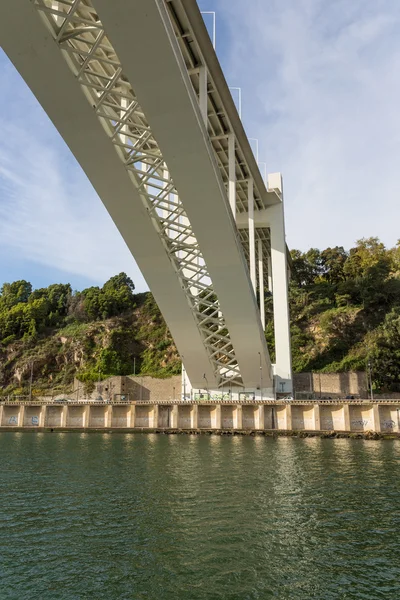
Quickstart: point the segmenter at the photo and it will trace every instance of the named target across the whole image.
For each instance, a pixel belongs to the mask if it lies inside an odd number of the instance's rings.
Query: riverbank
[[[109,434],[122,433],[137,433],[169,435],[236,436],[265,437],[274,438],[283,437],[306,438],[339,439],[391,440],[400,439],[400,433],[379,433],[371,431],[354,433],[355,432],[315,431],[273,430],[230,430],[198,429],[194,430],[188,429],[133,428],[74,428],[68,427],[64,428],[60,427],[56,428],[42,427],[12,427],[2,426],[0,432],[49,433],[105,433]]]
[[[136,402],[107,404],[103,402],[91,403],[76,402],[60,403],[0,403],[0,430],[63,430],[80,431],[93,430],[183,432],[209,432],[229,435],[233,432],[248,434],[255,432],[292,435],[297,432],[301,435],[329,435],[346,434],[365,435],[376,434],[391,435],[400,433],[400,400],[390,400],[375,402],[368,400],[334,400],[328,401],[300,401],[228,402],[173,402],[145,403]]]

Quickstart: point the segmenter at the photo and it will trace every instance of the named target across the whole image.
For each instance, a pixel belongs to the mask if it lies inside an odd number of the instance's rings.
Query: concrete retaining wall
[[[299,403],[295,401],[287,404],[167,404],[97,404],[41,405],[33,404],[16,405],[0,404],[0,428],[38,428],[103,429],[107,428],[130,429],[232,430],[332,431],[361,433],[368,432],[400,433],[400,402],[372,403],[368,401],[325,404],[321,403]]]

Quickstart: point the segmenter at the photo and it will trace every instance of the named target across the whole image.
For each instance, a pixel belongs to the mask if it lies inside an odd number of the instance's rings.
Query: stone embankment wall
[[[123,396],[125,400],[134,401],[142,401],[157,402],[167,400],[179,400],[181,395],[181,376],[179,375],[163,379],[146,376],[117,376],[111,377],[97,384],[94,390],[91,394],[85,394],[84,385],[76,379],[74,381],[74,391],[71,396],[76,400],[88,399],[96,400],[100,396],[105,400],[111,400],[115,401]]]
[[[330,396],[333,397],[345,397],[348,395],[364,398],[368,397],[367,385],[367,376],[365,372],[327,373],[320,373],[307,372],[303,373],[295,373],[293,376],[293,382],[295,395],[306,393],[313,394],[314,397],[318,398]]]
[[[119,376],[111,377],[97,384],[94,390],[90,395],[85,394],[84,385],[76,379],[74,383],[74,391],[71,396],[76,400],[89,399],[96,400],[99,396],[104,400],[111,400],[115,401],[122,396],[131,401],[139,401],[158,402],[166,400],[173,401],[181,399],[181,376],[177,375],[170,378],[161,379],[150,377]],[[334,373],[313,373],[296,373],[293,377],[295,394],[310,394],[313,398],[328,397],[337,397],[344,398],[349,395],[353,395],[359,398],[368,398],[366,373],[362,372]]]
[[[265,431],[269,430],[318,432],[322,431],[350,432],[400,433],[400,402],[373,403],[364,401],[341,403],[254,403],[236,404],[192,403],[133,403],[117,404],[91,403],[47,404],[26,404],[6,403],[0,404],[0,431],[6,429],[86,429],[144,430],[249,431]]]

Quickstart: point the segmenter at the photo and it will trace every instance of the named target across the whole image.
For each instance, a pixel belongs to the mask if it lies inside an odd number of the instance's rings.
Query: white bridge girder
[[[44,108],[88,176],[132,252],[166,320],[181,355],[193,388],[219,387],[230,381],[235,385],[253,388],[259,385],[261,367],[263,374],[263,387],[272,389],[271,366],[256,302],[240,241],[201,112],[166,11],[165,0],[144,0],[133,2],[97,0],[4,0],[0,5],[0,43]]]

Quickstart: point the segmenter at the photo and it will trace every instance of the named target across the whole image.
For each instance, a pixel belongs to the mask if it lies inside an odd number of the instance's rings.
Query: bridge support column
[[[268,189],[276,190],[282,201],[267,208],[269,221],[271,241],[271,263],[274,321],[276,362],[275,364],[276,392],[292,393],[292,377],[288,294],[288,281],[286,248],[283,203],[283,185],[281,173],[268,174]]]
[[[236,187],[235,156],[235,137],[232,132],[228,137],[228,147],[229,169],[229,185],[228,190],[229,202],[235,222],[236,220]]]
[[[265,331],[265,312],[264,289],[264,270],[262,250],[262,241],[260,238],[258,241],[258,259],[259,281],[259,296],[260,312],[261,322]]]
[[[272,265],[271,256],[269,256],[268,259],[268,290],[271,294],[273,293],[272,274]]]
[[[252,178],[248,179],[248,219],[249,241],[250,272],[250,276],[253,287],[254,292],[256,295],[256,270],[255,247],[255,235],[254,212],[254,182]]]

